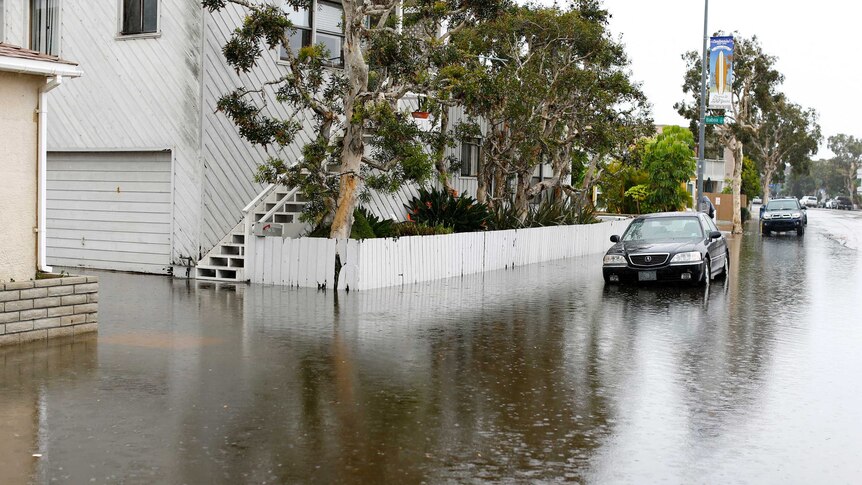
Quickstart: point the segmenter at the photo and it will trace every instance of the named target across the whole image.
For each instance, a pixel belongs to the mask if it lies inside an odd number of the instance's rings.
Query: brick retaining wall
[[[96,331],[98,327],[98,276],[76,276],[0,284],[0,345],[14,344],[47,339]]]

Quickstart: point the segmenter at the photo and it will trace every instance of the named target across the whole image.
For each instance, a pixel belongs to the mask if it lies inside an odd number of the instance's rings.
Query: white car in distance
[[[810,195],[806,195],[808,196],[805,196],[800,199],[800,203],[802,206],[809,207],[817,207],[818,201],[816,196]]]

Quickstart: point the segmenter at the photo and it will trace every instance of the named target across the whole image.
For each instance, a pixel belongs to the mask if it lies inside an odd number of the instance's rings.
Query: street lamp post
[[[708,0],[705,0],[704,25],[702,60],[701,87],[699,122],[699,142],[698,147],[696,204],[694,205],[698,211],[703,209],[701,200],[704,186],[704,175],[705,133],[705,121],[706,103],[707,87],[706,83],[707,79],[707,63],[708,19]]]

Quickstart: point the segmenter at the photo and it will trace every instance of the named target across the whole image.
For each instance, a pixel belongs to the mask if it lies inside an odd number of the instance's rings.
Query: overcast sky
[[[862,137],[862,98],[858,97],[862,68],[858,64],[862,23],[862,2],[843,0],[820,0],[816,2],[792,2],[776,0],[714,0],[710,2],[709,23],[710,36],[715,31],[737,32],[746,37],[758,35],[765,51],[778,57],[777,69],[785,75],[783,90],[794,103],[817,109],[824,137],[818,156],[829,157],[825,139],[840,132]],[[653,107],[653,114],[656,124],[688,124],[673,110],[673,104],[683,98],[681,87],[684,70],[681,55],[685,50],[702,50],[704,0],[604,0],[605,7],[612,13],[611,30],[616,35],[621,35],[631,59],[634,78],[640,82]]]

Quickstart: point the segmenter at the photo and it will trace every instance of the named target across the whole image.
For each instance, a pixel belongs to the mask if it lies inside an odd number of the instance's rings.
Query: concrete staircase
[[[299,219],[306,200],[298,193],[297,189],[286,187],[281,184],[272,184],[263,191],[248,205],[243,209],[244,217],[233,229],[198,262],[195,273],[197,280],[221,282],[247,282],[245,275],[246,264],[252,264],[246,258],[246,241],[262,228],[271,225],[280,225],[287,237],[296,237],[305,229],[305,225]]]
[[[244,282],[245,254],[245,246],[246,236],[243,231],[244,223],[240,222],[214,247],[199,261],[196,267],[196,279],[201,280],[224,282]]]

